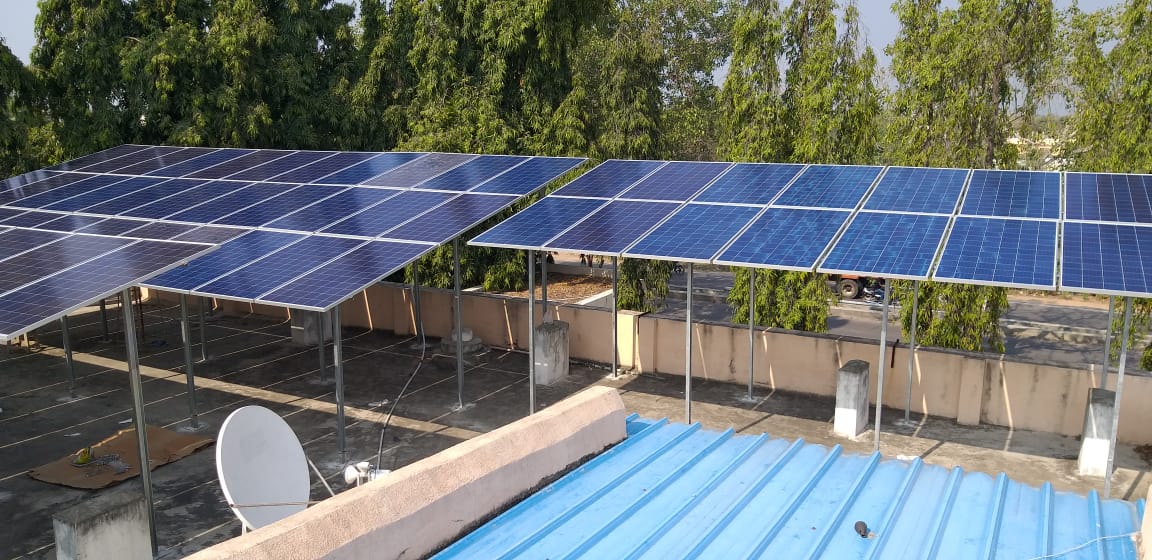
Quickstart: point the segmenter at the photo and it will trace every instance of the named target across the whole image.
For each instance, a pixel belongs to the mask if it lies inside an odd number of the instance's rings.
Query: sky
[[[11,50],[27,64],[34,41],[34,22],[37,11],[36,0],[0,0],[4,8],[4,17],[0,18],[0,33]],[[871,44],[885,67],[889,59],[883,52],[884,47],[894,39],[898,30],[898,22],[890,9],[890,0],[858,0],[863,22]],[[1079,0],[1080,9],[1088,11],[1111,5],[1118,4],[1120,0]],[[1055,0],[1056,7],[1063,10],[1075,0]],[[956,4],[956,0],[946,0],[945,4]]]

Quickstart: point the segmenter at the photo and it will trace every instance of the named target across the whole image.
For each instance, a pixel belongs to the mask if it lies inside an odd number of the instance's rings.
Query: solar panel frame
[[[115,250],[131,244],[131,240],[108,237],[70,235],[0,261],[0,297],[47,277],[55,275]]]
[[[541,199],[537,202],[470,240],[469,245],[530,250],[535,249],[554,237],[572,227],[581,220],[610,202],[604,199],[550,196]],[[535,244],[510,244],[492,238],[513,229],[511,235],[530,234],[535,235]],[[580,220],[570,222],[568,218],[574,219],[581,215]]]
[[[552,181],[582,164],[587,160],[585,158],[563,157],[546,157],[536,156],[508,170],[493,177],[471,189],[467,192],[501,194],[523,196],[536,192]]]
[[[0,225],[23,228],[34,228],[39,225],[59,218],[67,214],[65,213],[34,210],[29,210],[17,215],[0,220]]]
[[[1152,293],[1152,270],[1145,272],[1143,265],[1146,259],[1152,263],[1152,226],[1132,223],[1111,223],[1074,220],[1066,220],[1063,224],[1060,265],[1059,290],[1064,291],[1126,297],[1149,297]],[[1087,247],[1084,242],[1087,236],[1091,242]]]
[[[287,194],[299,186],[295,184],[288,184],[255,182],[245,186],[241,186],[226,194],[189,207],[183,211],[165,216],[166,220],[181,222],[205,224],[211,224],[226,216],[282,195]]]
[[[29,172],[2,180],[0,180],[0,192],[16,189],[28,185],[62,174],[62,172],[53,171],[49,171],[41,169]]]
[[[280,219],[289,214],[301,211],[354,187],[347,187],[305,184],[255,204],[235,211],[211,222],[216,224],[240,227],[257,228]]]
[[[803,164],[763,163],[736,163],[692,199],[693,202],[706,202],[763,205],[769,204],[801,175],[807,166]],[[750,188],[756,189],[755,196],[747,192]]]
[[[856,208],[883,175],[886,168],[880,166],[840,165],[809,165],[793,179],[791,183],[776,196],[772,203],[773,207],[783,207],[850,210]],[[850,190],[840,189],[834,192],[831,188],[841,186],[835,183],[845,176],[853,177],[855,181]]]
[[[226,196],[245,186],[250,183],[235,183],[219,180],[210,180],[200,185],[171,195],[147,204],[132,208],[117,214],[117,216],[161,220],[183,212],[191,207],[207,203],[221,197]]]
[[[151,176],[173,178],[183,178],[188,174],[200,169],[214,166],[234,160],[252,153],[257,150],[241,148],[221,148],[212,152],[178,163],[145,173],[144,175]]]
[[[931,276],[934,281],[1017,288],[1056,290],[1059,256],[1059,223],[1055,220],[1043,220],[990,216],[958,216],[953,223]],[[1047,242],[1049,246],[1040,248],[1034,253],[1037,259],[1046,258],[1050,260],[1037,264],[1048,265],[1044,268],[1033,267],[1032,281],[1026,281],[1018,277],[1028,268],[1015,265],[1008,269],[1001,268],[1000,264],[1005,261],[1004,242],[1011,234],[1011,228],[1020,228],[1019,243],[1015,246],[1016,263],[1020,262],[1024,239],[1034,239],[1036,243]],[[1000,244],[994,252],[982,243],[994,237]],[[962,260],[972,261],[967,273],[961,272],[962,266],[956,263]],[[967,239],[980,235],[976,245],[966,244]],[[1024,232],[1024,228],[1034,228],[1036,232]],[[1046,275],[1046,281],[1035,281]],[[1035,233],[1030,237],[1024,237],[1029,233]]]
[[[1145,224],[1152,223],[1152,175],[1119,174],[1112,173],[1066,172],[1065,177],[1065,218],[1069,220]]]
[[[203,148],[193,147],[172,152],[141,162],[109,171],[109,173],[125,175],[141,175],[193,159],[205,155],[215,152],[215,148]]]
[[[421,153],[407,152],[389,152],[376,155],[358,163],[334,172],[312,181],[313,184],[342,185],[359,185],[365,181],[397,168],[421,157]]]
[[[731,168],[733,164],[724,162],[696,162],[670,161],[620,193],[616,198],[623,200],[645,200],[679,202],[685,202],[692,199]]]
[[[55,210],[69,212],[77,212],[107,200],[129,195],[157,185],[166,180],[162,178],[144,177],[130,177],[117,182],[66,198],[43,207],[47,210]]]
[[[380,202],[320,230],[322,233],[354,236],[370,238],[378,237],[395,228],[406,223],[459,196],[459,194],[428,191],[407,190]]]
[[[143,150],[151,146],[131,144],[123,144],[100,151],[45,168],[45,170],[54,171],[71,171],[79,168]]]
[[[852,210],[779,207],[769,207],[731,240],[711,261],[715,264],[794,271],[812,272],[837,239],[839,234],[854,214]],[[795,237],[824,239],[824,243],[803,252],[792,251],[778,257],[781,252],[775,249],[781,246],[796,248]],[[763,258],[753,259],[752,255],[767,255]],[[766,251],[765,246],[771,247],[772,251]]]
[[[908,213],[941,214],[955,215],[971,176],[971,169],[947,168],[921,168],[893,166],[887,168],[865,200],[862,209],[869,210]]]
[[[0,204],[9,204],[13,202],[78,182],[92,177],[92,175],[77,173],[63,173],[34,182],[8,189],[0,193]]]
[[[110,173],[118,169],[153,159],[168,154],[185,149],[180,147],[164,146],[152,146],[139,151],[78,168],[76,171],[91,173]]]
[[[128,176],[98,175],[92,175],[87,178],[42,192],[20,198],[6,203],[7,206],[12,207],[34,209],[41,209],[45,207],[88,192],[92,190],[109,186],[128,180]],[[0,197],[0,202],[4,202],[3,197]]]
[[[200,186],[208,182],[208,180],[173,179],[159,178],[162,182],[153,186],[107,200],[78,210],[80,212],[115,216],[142,206],[156,202]]]
[[[147,287],[187,294],[196,294],[198,288],[294,243],[302,241],[308,237],[306,234],[273,232],[254,230],[219,245],[220,249],[205,259],[198,259],[176,274],[165,273],[152,278],[141,285]]]
[[[297,151],[281,158],[248,168],[225,177],[225,179],[243,181],[265,181],[272,182],[273,177],[285,174],[304,166],[321,161],[332,156],[336,152]]]
[[[8,230],[0,234],[0,261],[19,255],[47,244],[65,238],[68,234],[21,228],[5,228]]]
[[[604,162],[591,170],[551,193],[557,196],[569,196],[599,198],[614,198],[662,167],[667,162],[651,160],[621,160],[613,159]],[[616,182],[621,176],[626,180],[631,179],[630,183]]]
[[[530,160],[530,156],[492,155],[480,155],[440,174],[419,183],[416,187],[423,189],[432,189],[465,192],[475,188],[494,177],[510,170]]]
[[[381,203],[408,191],[393,189],[348,188],[340,193],[308,207],[308,212],[298,211],[290,213],[277,220],[264,224],[260,229],[288,231],[318,232],[365,211]]]
[[[183,177],[192,178],[222,179],[241,171],[267,163],[279,160],[297,152],[290,150],[282,150],[260,149],[233,159],[208,167],[203,167],[196,171],[187,174]]]
[[[821,273],[842,274],[853,274],[894,279],[927,280],[937,258],[951,222],[951,216],[936,214],[918,214],[861,210],[856,213],[819,264],[816,270]],[[911,232],[916,232],[922,249],[932,249],[914,254],[909,258],[909,252],[896,247],[894,243],[884,243],[877,247],[867,246],[879,236],[888,234],[889,240],[901,232],[911,236]],[[879,265],[885,261],[893,261],[893,255],[903,257],[902,266],[891,264],[886,268]]]
[[[464,193],[441,204],[381,234],[380,238],[393,240],[442,244],[459,236],[515,203],[519,197],[505,195]]]
[[[621,252],[623,257],[655,259],[707,264],[730,243],[733,237],[743,230],[762,213],[762,209],[751,206],[700,204],[689,203],[678,209]],[[721,228],[709,234],[691,226],[701,222]]]
[[[254,302],[263,294],[268,293],[298,278],[321,268],[327,263],[365,244],[366,240],[320,235],[314,235],[282,247],[207,283],[197,286],[195,290],[201,296],[248,302]]]
[[[958,215],[1045,219],[1060,219],[1062,215],[1062,194],[1063,188],[1061,174],[1057,172],[1018,170],[993,170],[975,169]],[[1028,181],[1020,186],[1015,180],[1026,177]],[[1048,185],[1043,181],[1055,179],[1054,185]],[[1050,186],[1053,190],[1047,191]]]
[[[543,250],[610,256],[617,256],[620,252],[645,235],[680,207],[680,203],[670,202],[613,200],[551,239],[538,249]],[[626,238],[612,237],[605,238],[601,231],[606,228],[629,233]]]
[[[400,188],[415,187],[428,180],[439,176],[475,159],[477,155],[450,153],[432,152],[362,182],[361,185]]]

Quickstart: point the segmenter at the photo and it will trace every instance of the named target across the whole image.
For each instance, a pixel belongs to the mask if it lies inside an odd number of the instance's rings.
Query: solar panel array
[[[15,258],[0,279],[0,292],[43,271],[46,262],[71,265],[80,255],[67,246],[49,245],[68,235],[94,247],[127,247],[128,252],[151,250],[156,240],[178,246],[182,243],[221,244],[217,251],[141,283],[145,286],[188,294],[325,311],[490,217],[582,163],[585,159],[441,153],[377,153],[195,148],[124,145],[0,182],[0,235],[33,237],[55,260],[5,254],[23,247],[18,241],[0,245],[0,258]]]
[[[574,252],[680,261],[963,283],[1142,296],[1152,295],[1152,175],[893,167],[612,160],[605,163],[471,241],[475,245]]]

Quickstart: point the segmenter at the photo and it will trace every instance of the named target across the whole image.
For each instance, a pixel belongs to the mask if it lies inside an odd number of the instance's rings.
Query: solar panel
[[[297,168],[334,155],[330,152],[300,151],[288,155],[270,162],[255,166],[226,177],[231,180],[256,181],[266,181],[278,175],[286,173]]]
[[[109,173],[117,169],[156,158],[169,153],[176,152],[182,149],[178,147],[160,146],[153,146],[135,152],[82,167],[76,170],[91,173]]]
[[[295,152],[284,150],[258,150],[253,152],[210,167],[202,167],[184,176],[194,178],[221,179],[244,170],[286,157]]]
[[[146,175],[172,178],[185,176],[198,170],[214,166],[253,153],[252,149],[224,148],[201,156],[147,173]]]
[[[728,168],[732,164],[709,162],[670,162],[621,194],[619,198],[683,202],[688,200]]]
[[[746,206],[731,206],[688,204],[624,252],[626,257],[658,258],[687,261],[707,262],[714,256],[744,227],[760,212],[758,208]]]
[[[506,247],[514,245],[518,248],[529,249],[536,248],[604,205],[606,201],[599,199],[546,197],[524,210],[517,213],[470,241],[470,245]]]
[[[26,212],[26,210],[9,208],[4,207],[0,207],[0,222],[20,215]]]
[[[430,242],[439,244],[450,240],[483,221],[493,214],[511,205],[516,201],[516,197],[499,195],[464,194],[437,207],[433,210],[419,217],[382,234],[384,238]],[[389,205],[393,201],[388,201],[382,205]]]
[[[143,150],[147,149],[149,146],[129,144],[124,144],[78,158],[47,168],[47,170],[55,170],[66,171],[75,170],[90,165],[98,163]]]
[[[417,216],[457,195],[447,193],[419,191],[404,191],[397,196],[390,198],[363,211],[355,214],[322,230],[326,233],[367,237],[376,237],[404,222]]]
[[[735,165],[692,200],[696,202],[712,202],[766,205],[805,167],[799,164],[765,164],[741,163]]]
[[[1056,219],[1060,218],[1060,174],[1055,172],[982,170],[974,170],[964,200],[961,213],[968,215],[1041,218]]]
[[[326,264],[321,268],[304,275],[273,291],[259,297],[259,302],[283,305],[295,308],[325,311],[346,299],[347,294],[359,292],[405,266],[434,247],[429,245],[383,241],[372,241]]]
[[[0,297],[0,341],[13,339],[20,334],[52,321],[93,301],[123,290],[156,273],[169,269],[210,250],[212,246],[158,241],[139,241],[130,246],[110,252],[93,260],[39,281]]]
[[[5,203],[9,203],[57,188],[63,186],[92,177],[91,175],[80,174],[76,173],[66,173],[46,178],[40,181],[24,185],[17,186],[0,193],[0,204]]]
[[[10,190],[41,181],[48,178],[60,175],[59,172],[40,170],[36,170],[3,180],[0,180],[0,192]]]
[[[103,217],[67,214],[43,223],[36,226],[37,229],[62,232],[74,232],[93,225],[106,219]]]
[[[149,223],[148,221],[124,219],[118,218],[102,219],[77,231],[82,233],[103,235],[118,236],[138,228]]]
[[[1146,267],[1145,263],[1152,262],[1152,227],[1124,224],[1105,224],[1068,221],[1064,223],[1062,248],[1060,289],[1123,296],[1146,297],[1152,294],[1152,267]]]
[[[361,183],[367,185],[397,187],[412,187],[477,157],[469,154],[445,153],[430,153],[393,170]]]
[[[249,184],[247,183],[235,183],[227,181],[210,181],[200,185],[169,196],[151,203],[124,211],[119,215],[151,219],[161,219],[182,212],[191,207],[231,193]]]
[[[406,191],[379,189],[355,188],[347,190],[300,211],[289,214],[264,226],[268,228],[311,232],[318,231],[383,201],[396,196]]]
[[[88,191],[45,206],[45,209],[73,212],[122,196],[130,194],[158,184],[165,180],[160,178],[134,177],[117,182],[105,187],[96,188]]]
[[[785,208],[769,208],[765,213],[755,220],[749,228],[737,237],[727,249],[716,258],[716,263],[743,266],[751,265],[787,270],[812,271],[821,255],[851,214],[847,211]]]
[[[419,184],[419,188],[461,191],[465,191],[477,186],[490,178],[515,166],[529,159],[528,157],[522,156],[482,155],[442,174],[427,180]]]
[[[271,183],[253,183],[244,187],[242,183],[234,186],[232,191],[167,217],[169,220],[204,224],[213,222],[227,215],[289,191],[299,185]]]
[[[63,238],[64,234],[25,229],[10,229],[0,235],[0,261]]]
[[[1066,189],[1066,219],[1073,220],[1102,221],[1132,223],[1152,223],[1152,175],[1132,175],[1093,173],[1074,173],[1070,172],[1065,175]]]
[[[890,167],[869,197],[863,209],[908,212],[941,213],[951,214],[955,209],[969,172],[965,169],[925,168]]]
[[[629,201],[613,201],[596,211],[564,233],[546,243],[545,249],[583,253],[617,254],[634,242],[651,228],[679,207],[677,203]]]
[[[4,260],[0,266],[0,293],[5,293],[96,257],[100,255],[130,244],[130,240],[106,237],[86,236],[69,236]]]
[[[356,185],[374,177],[420,157],[420,153],[386,153],[376,155],[370,159],[342,170],[312,181],[313,183],[343,185]]]
[[[342,170],[376,156],[376,154],[359,152],[338,152],[329,157],[270,178],[272,181],[295,183],[309,183]]]
[[[204,184],[206,180],[168,179],[161,179],[162,183],[99,203],[79,210],[90,213],[109,215],[116,215],[188,190]]]
[[[917,279],[926,280],[950,217],[937,215],[881,213],[861,211],[852,220],[848,227],[818,268],[818,272],[849,273],[890,278]]]
[[[177,241],[216,244],[225,242],[241,236],[249,232],[249,230],[233,228],[215,227],[198,227],[188,232],[171,238]]]
[[[304,235],[262,231],[253,231],[225,243],[215,252],[192,262],[187,266],[162,274],[145,283],[146,286],[186,292],[249,264],[290,244],[305,239]]]
[[[320,266],[339,255],[351,250],[364,243],[365,241],[339,237],[311,236],[298,243],[291,244],[278,251],[238,269],[198,288],[198,292],[211,296],[252,300]]]
[[[32,228],[49,221],[57,219],[65,214],[60,213],[37,211],[28,211],[11,217],[0,220],[0,224],[13,227],[19,227]]]
[[[168,240],[195,230],[196,226],[180,224],[159,222],[148,222],[146,225],[124,232],[123,236],[159,240]]]
[[[854,209],[884,168],[873,166],[849,166],[813,165],[805,169],[795,181],[772,204],[776,206],[784,206],[841,209]]]
[[[169,153],[138,163],[113,170],[112,173],[128,175],[141,175],[189,160],[216,151],[215,149],[209,148],[186,148],[181,150]]]
[[[954,223],[933,279],[1011,287],[1056,289],[1055,271],[1057,236],[1057,222],[1048,221],[990,218],[958,217]]]
[[[8,202],[7,206],[27,208],[42,208],[52,204],[83,193],[123,181],[129,178],[123,176],[93,175],[85,179],[36,194],[19,198]],[[4,194],[15,194],[14,190]]]
[[[586,160],[580,158],[534,157],[529,160],[503,173],[498,175],[474,188],[471,192],[478,192],[517,195],[527,195],[543,186],[550,181],[571,170]]]
[[[610,198],[615,197],[648,174],[661,166],[664,162],[656,161],[609,160],[600,165],[557,190],[553,195]]]
[[[347,188],[341,187],[317,185],[304,185],[249,207],[237,211],[214,221],[213,223],[247,227],[257,227],[276,220],[343,191]]]

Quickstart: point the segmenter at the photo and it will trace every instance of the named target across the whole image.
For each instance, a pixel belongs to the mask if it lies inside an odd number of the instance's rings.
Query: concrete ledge
[[[206,549],[190,557],[198,560],[236,558],[288,559],[293,558],[372,558],[393,559],[424,558],[534,489],[543,481],[626,437],[624,405],[616,390],[605,387],[591,387],[536,414],[454,446],[431,457],[397,470],[388,476],[347,491],[277,523]]]

